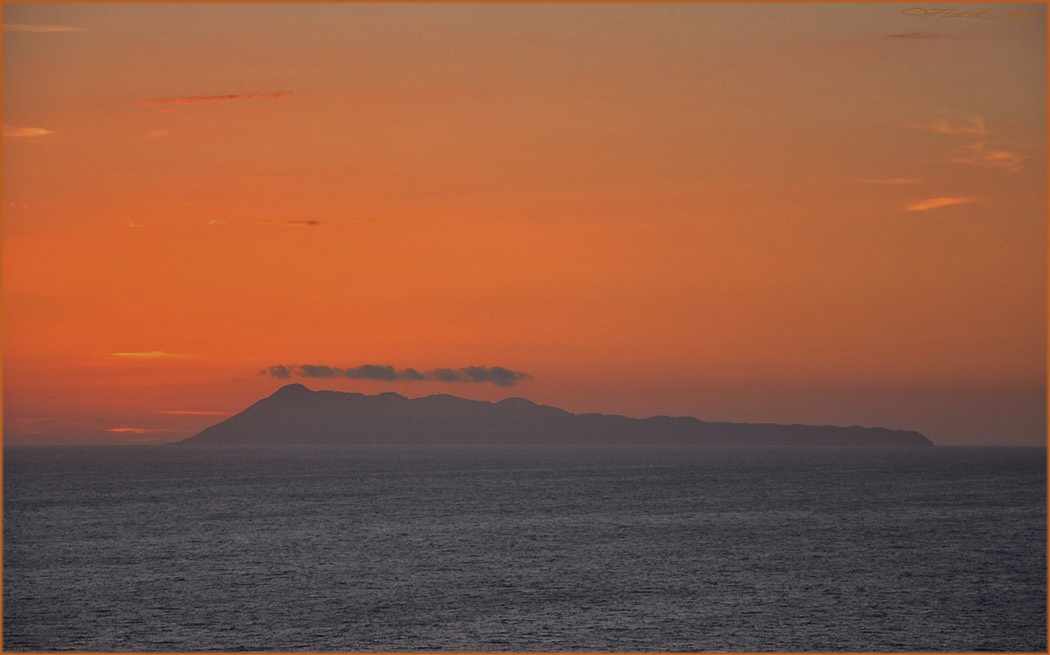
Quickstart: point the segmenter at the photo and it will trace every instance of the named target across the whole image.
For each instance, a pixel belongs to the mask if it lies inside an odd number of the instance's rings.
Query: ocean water
[[[222,650],[719,651],[1046,651],[1046,450],[1042,448],[585,450],[354,448],[190,448],[172,447],[4,448],[3,646],[5,650],[150,651]]]

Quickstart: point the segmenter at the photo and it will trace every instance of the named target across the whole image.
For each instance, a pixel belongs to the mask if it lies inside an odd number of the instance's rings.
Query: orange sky
[[[7,443],[113,443],[181,440],[293,380],[317,389],[457,395],[490,400],[516,395],[578,412],[691,415],[710,420],[886,426],[920,430],[938,444],[1038,444],[1045,440],[1046,356],[1046,5],[995,4],[983,17],[908,16],[898,4],[378,4],[233,4],[6,4],[3,9],[3,434]],[[383,366],[421,371],[497,366],[532,376],[509,386],[463,381],[274,377],[260,372],[276,365]]]

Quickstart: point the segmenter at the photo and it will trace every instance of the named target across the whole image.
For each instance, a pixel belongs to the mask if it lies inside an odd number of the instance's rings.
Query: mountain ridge
[[[917,432],[874,427],[815,426],[792,424],[707,422],[690,416],[656,416],[639,419],[613,414],[574,414],[562,409],[515,397],[492,402],[439,394],[412,399],[391,391],[374,395],[326,390],[314,391],[297,382],[284,386],[239,413],[205,429],[176,445],[338,445],[412,444],[471,445],[493,444],[536,445],[712,445],[855,446],[932,447],[932,442]]]

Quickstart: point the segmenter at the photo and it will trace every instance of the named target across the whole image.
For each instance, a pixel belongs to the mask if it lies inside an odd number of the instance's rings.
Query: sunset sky
[[[938,444],[1043,444],[1046,436],[1046,5],[931,5],[982,16],[908,15],[909,4],[3,4],[3,427],[8,444],[166,442],[188,437],[293,381],[324,389],[421,396],[440,392],[489,401],[516,395],[576,412],[690,415],[706,420],[878,426],[918,430]]]

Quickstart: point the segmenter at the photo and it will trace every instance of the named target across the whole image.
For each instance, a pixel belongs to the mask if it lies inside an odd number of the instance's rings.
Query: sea
[[[1047,651],[1047,449],[1002,447],[866,448],[594,448],[233,447],[129,446],[121,447],[5,447],[3,453],[3,650],[21,651]]]

